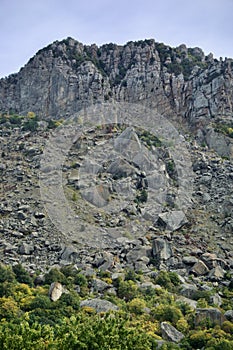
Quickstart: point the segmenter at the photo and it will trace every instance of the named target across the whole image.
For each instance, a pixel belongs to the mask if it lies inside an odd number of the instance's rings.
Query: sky
[[[213,53],[214,57],[233,57],[233,0],[120,0],[0,0],[0,78],[19,71],[37,51],[56,40],[60,40],[71,37],[85,44],[95,43],[99,45],[112,42],[121,45],[130,41],[154,38],[158,42],[162,42],[170,46],[175,47],[183,43],[190,47],[201,47],[206,54]]]

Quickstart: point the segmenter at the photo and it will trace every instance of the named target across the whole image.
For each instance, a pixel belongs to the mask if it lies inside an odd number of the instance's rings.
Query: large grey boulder
[[[131,154],[131,157],[141,151],[141,143],[134,128],[132,127],[128,127],[115,139],[114,144],[114,146],[115,150],[129,157]]]
[[[93,291],[101,293],[107,289],[113,286],[99,279],[95,278],[91,281],[91,286],[93,290]]]
[[[181,341],[184,337],[183,333],[179,332],[177,329],[170,324],[166,322],[162,322],[160,326],[161,327],[162,337],[164,339],[168,341],[177,343]]]
[[[127,177],[132,175],[135,174],[136,170],[131,164],[122,158],[120,157],[119,157],[114,161],[113,161],[107,169],[107,172],[113,175],[113,179],[118,179]]]
[[[171,245],[166,239],[160,238],[156,238],[158,239],[153,240],[152,247],[152,254],[154,258],[160,261],[163,260],[167,260],[172,257],[172,250]]]
[[[117,311],[118,309],[118,307],[114,304],[106,300],[98,299],[100,298],[97,298],[93,299],[88,299],[81,301],[80,306],[83,307],[87,306],[88,307],[95,309],[97,313],[111,311],[109,310]]]
[[[159,214],[158,220],[158,224],[163,227],[167,230],[172,231],[172,232],[177,230],[183,226],[184,225],[188,223],[188,221],[184,212],[179,210],[180,211],[175,211],[167,212]]]
[[[193,299],[196,294],[198,290],[198,289],[195,285],[186,283],[182,284],[181,287],[180,294],[185,297],[191,299]]]
[[[200,308],[196,309],[196,312],[194,321],[196,326],[203,322],[204,320],[209,321],[214,324],[216,325],[220,325],[220,327],[225,320],[226,320],[226,318],[221,312],[221,311],[216,308]]]
[[[198,276],[206,275],[209,271],[208,267],[205,264],[202,260],[198,260],[194,265],[191,270],[192,273]]]
[[[65,246],[61,254],[61,259],[68,262],[75,262],[75,260],[76,260],[78,256],[78,252],[77,249],[70,245],[71,246]]]
[[[109,200],[110,194],[109,187],[105,185],[100,184],[100,185],[93,186],[82,190],[82,197],[90,203],[99,208],[101,208],[107,205]]]

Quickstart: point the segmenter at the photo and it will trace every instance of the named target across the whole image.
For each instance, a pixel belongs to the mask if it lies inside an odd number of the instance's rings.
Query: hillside
[[[126,317],[128,311],[134,321],[135,313],[149,349],[156,340],[171,340],[170,349],[176,349],[175,340],[166,335],[162,323],[167,321],[184,333],[178,341],[183,338],[183,349],[191,349],[192,336],[203,326],[205,342],[193,341],[195,350],[201,344],[208,344],[209,349],[221,349],[207,339],[216,327],[217,339],[228,337],[232,346],[228,322],[232,325],[231,313],[224,314],[232,309],[233,253],[233,163],[233,59],[217,60],[210,53],[207,57],[200,48],[188,48],[184,45],[174,48],[149,40],[128,43],[123,46],[112,44],[87,46],[69,38],[42,49],[17,73],[0,80],[0,139],[1,151],[0,255],[3,284],[0,297],[3,318],[11,295],[18,311],[7,316],[9,323],[16,313],[22,321],[34,326],[44,312],[48,314],[45,323],[54,327],[54,317],[60,304],[65,307],[65,314],[59,318],[68,317],[69,306],[75,320],[72,328],[87,322],[85,311],[77,320],[81,304],[90,298],[98,300],[87,311],[88,315],[94,313],[104,299],[110,301],[124,313],[116,325],[126,322],[126,333],[132,325]],[[63,283],[63,297],[54,307],[46,294],[51,282]],[[164,305],[171,303],[179,317],[171,322],[170,313],[161,316],[159,309],[160,295]],[[201,317],[211,318],[213,323],[200,326],[199,321],[192,323],[202,309],[214,310],[211,315],[206,310]],[[22,273],[31,277],[30,281],[19,278],[13,267],[22,264],[26,270]],[[62,330],[49,328],[49,334],[57,332],[56,342],[64,342]],[[187,313],[178,302],[180,297],[193,310]],[[156,323],[156,330],[145,331],[146,321]],[[35,298],[43,299],[39,304],[40,311],[35,311],[33,302]],[[28,301],[17,299],[18,287]],[[35,281],[39,275],[43,286],[39,290]],[[46,278],[52,266],[56,268],[50,279]],[[126,301],[128,288],[134,294]],[[133,322],[133,338],[138,333]],[[20,286],[16,283],[28,283],[28,288]],[[85,276],[85,290],[80,289]],[[146,292],[140,288],[147,283]]]

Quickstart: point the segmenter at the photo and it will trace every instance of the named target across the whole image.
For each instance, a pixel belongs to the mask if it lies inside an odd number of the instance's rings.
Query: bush
[[[183,316],[181,312],[176,306],[170,305],[166,305],[160,304],[155,308],[151,310],[151,313],[153,317],[157,320],[161,322],[166,321],[170,322],[173,326],[176,326],[177,323]]]
[[[6,266],[2,264],[0,264],[0,283],[7,282],[14,282],[15,280],[15,275],[13,271],[12,270],[11,266]]]
[[[45,274],[45,284],[50,284],[54,282],[59,282],[65,284],[67,283],[66,277],[65,276],[60,270],[56,268],[51,268],[49,272]]]
[[[143,313],[146,306],[146,305],[145,301],[139,298],[135,298],[133,299],[128,303],[127,307],[129,311],[137,315],[139,315]]]
[[[17,280],[19,283],[23,283],[27,284],[31,286],[33,285],[33,283],[32,279],[30,275],[24,268],[21,264],[18,264],[13,266],[13,271],[15,275]]]
[[[131,280],[127,281],[119,281],[118,292],[118,297],[125,300],[125,301],[129,301],[137,297],[138,293],[138,288],[136,284],[132,281]]]
[[[160,271],[158,275],[155,279],[156,283],[165,288],[169,290],[169,291],[173,291],[180,283],[180,282],[179,278],[177,274],[173,272]]]

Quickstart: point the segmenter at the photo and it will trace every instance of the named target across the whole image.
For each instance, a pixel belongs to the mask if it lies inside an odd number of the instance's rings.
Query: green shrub
[[[13,266],[13,271],[15,275],[17,280],[19,283],[23,283],[27,284],[31,286],[33,285],[33,281],[30,275],[24,268],[21,264],[18,264]]]
[[[151,313],[155,319],[161,322],[166,321],[170,322],[172,325],[176,326],[176,323],[183,317],[182,313],[178,307],[172,305],[168,305],[160,304],[155,308],[151,310]]]
[[[45,274],[45,284],[50,284],[54,282],[59,282],[65,284],[67,283],[67,280],[65,276],[60,270],[56,268],[51,268],[49,272]]]

